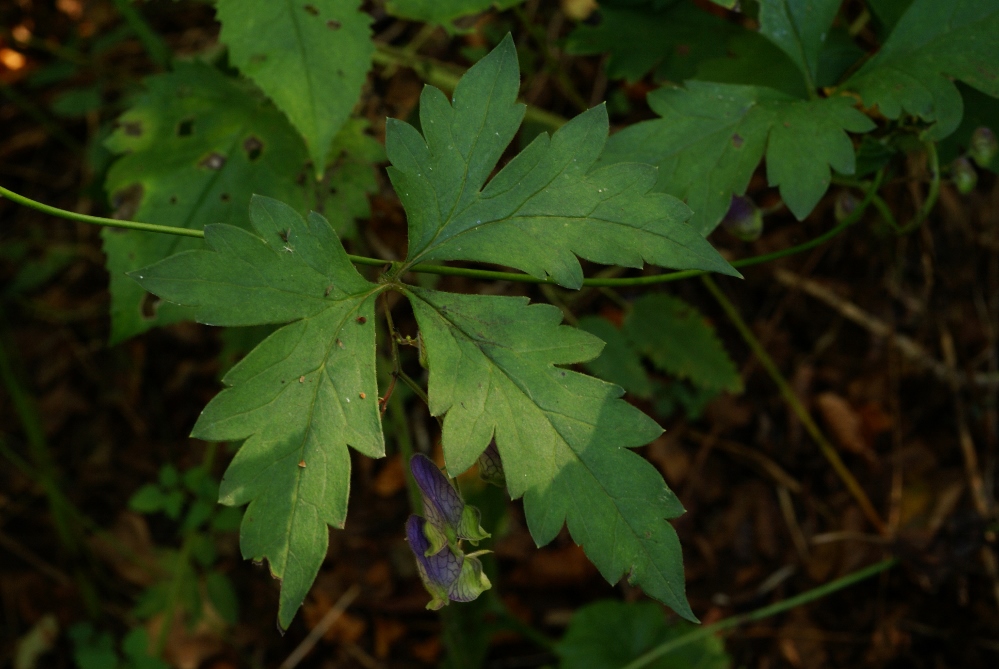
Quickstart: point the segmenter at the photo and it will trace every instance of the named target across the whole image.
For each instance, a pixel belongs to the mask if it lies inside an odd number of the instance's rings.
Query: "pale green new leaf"
[[[876,106],[884,116],[895,120],[905,111],[933,124],[926,132],[927,139],[938,140],[950,135],[960,124],[963,112],[962,100],[953,80],[957,79],[993,97],[999,96],[999,0],[915,0],[898,22],[882,49],[843,85],[860,93],[865,105]]]
[[[525,0],[389,0],[387,6],[390,13],[396,16],[412,20],[443,24],[462,16],[483,12],[493,7],[502,10],[520,4]]]
[[[738,371],[719,340],[713,328],[696,309],[681,300],[662,294],[649,294],[636,300],[622,327],[623,334],[634,348],[650,359],[657,368],[676,377],[687,380],[697,387],[715,391],[727,390],[734,393],[742,392],[742,383]]]
[[[760,0],[759,20],[761,33],[787,54],[798,67],[813,86],[817,78],[819,65],[819,55],[827,38],[833,21],[843,0]]]
[[[177,63],[175,71],[146,78],[146,91],[118,121],[118,128],[106,143],[112,153],[126,154],[111,166],[105,185],[123,218],[198,230],[211,223],[245,224],[250,195],[256,193],[277,197],[303,212],[309,204],[305,189],[295,182],[308,158],[304,145],[279,110],[254,96],[247,87],[205,65]],[[124,274],[180,251],[201,246],[201,242],[190,238],[106,228],[103,234],[111,291],[112,343],[154,327],[190,318],[189,312],[168,303],[144,312],[145,291]]]
[[[200,322],[230,327],[294,321],[274,332],[222,379],[227,387],[207,405],[191,434],[208,441],[245,440],[221,481],[220,502],[229,505],[249,504],[241,526],[241,549],[246,558],[269,561],[272,574],[282,580],[279,623],[286,629],[308,591],[327,552],[329,526],[342,527],[346,516],[350,477],[349,445],[372,458],[384,455],[375,370],[374,301],[383,287],[366,282],[353,268],[329,223],[316,213],[304,220],[294,209],[270,198],[254,197],[250,215],[256,234],[230,225],[206,226],[206,249],[183,252],[131,274],[146,289],[170,301],[190,307]]]
[[[690,210],[671,196],[650,192],[657,174],[649,164],[627,163],[592,169],[609,132],[606,111],[601,105],[570,120],[551,137],[543,133],[485,184],[519,127],[524,114],[524,105],[516,103],[520,74],[513,40],[509,36],[495,49],[462,77],[451,101],[438,89],[426,86],[421,97],[420,118],[423,134],[404,122],[391,120],[387,127],[387,154],[393,166],[388,172],[406,210],[409,224],[408,264],[444,260],[471,260],[515,267],[539,278],[549,276],[564,287],[579,288],[584,277],[577,256],[599,263],[641,268],[643,262],[679,269],[700,269],[738,275],[686,221]]]
[[[737,26],[697,7],[687,0],[656,11],[650,7],[644,8],[601,6],[599,25],[579,24],[568,37],[565,46],[567,52],[578,54],[608,53],[607,74],[613,78],[623,78],[631,82],[639,81],[651,70],[657,79],[679,82],[693,76],[700,62],[706,59],[725,56],[727,38],[743,30]]]
[[[564,525],[605,578],[614,583],[623,576],[688,619],[694,619],[685,597],[682,557],[676,533],[666,519],[682,514],[682,506],[650,463],[627,449],[645,444],[662,432],[655,422],[621,399],[621,388],[558,366],[595,358],[603,345],[595,336],[561,325],[561,312],[551,305],[528,305],[526,298],[451,294],[413,288],[407,290],[427,351],[430,371],[429,398],[432,414],[444,416],[442,440],[447,469],[454,475],[469,468],[495,437],[511,498],[523,497],[528,527],[538,546],[552,541]]]
[[[323,175],[332,142],[357,102],[369,69],[374,48],[370,32],[371,17],[358,9],[360,0],[218,0],[217,14],[222,26],[220,38],[228,47],[231,60],[246,75],[253,79],[287,116],[305,139],[317,175]]]
[[[779,186],[782,199],[799,220],[811,212],[829,186],[832,168],[845,175],[855,172],[854,148],[846,132],[867,132],[875,125],[855,108],[847,96],[805,101],[768,88],[690,81],[685,88],[661,88],[649,94],[648,103],[662,118],[634,124],[611,137],[599,164],[610,165],[634,159],[660,166],[658,188],[685,201],[695,212],[691,223],[703,236],[711,232],[728,210],[732,195],[744,195],[749,179],[765,155],[769,185]]]

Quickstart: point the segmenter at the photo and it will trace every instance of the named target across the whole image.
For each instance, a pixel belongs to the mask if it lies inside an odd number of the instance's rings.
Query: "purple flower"
[[[475,507],[467,506],[454,486],[433,461],[421,454],[416,454],[411,459],[410,466],[415,480],[421,491],[424,514],[427,522],[425,532],[430,543],[426,555],[437,554],[445,544],[457,549],[458,540],[465,539],[474,544],[490,535],[481,528],[479,511]]]
[[[429,553],[432,546],[426,534],[427,521],[417,515],[410,515],[406,524],[406,536],[415,555],[418,570],[425,587],[432,597],[426,608],[432,610],[440,609],[450,601],[466,602],[474,600],[484,591],[490,588],[491,584],[483,572],[480,561],[473,555],[466,556],[459,550],[446,545],[435,553]]]
[[[505,485],[505,473],[498,449],[494,439],[479,457],[477,462],[479,470],[480,477],[487,482],[502,487]]]

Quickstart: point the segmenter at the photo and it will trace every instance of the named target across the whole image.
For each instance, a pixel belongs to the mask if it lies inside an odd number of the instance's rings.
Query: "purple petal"
[[[419,572],[423,581],[433,595],[436,589],[442,594],[446,592],[457,579],[461,571],[461,561],[449,547],[445,546],[436,554],[429,556],[425,555],[426,550],[431,546],[423,531],[424,519],[412,514],[408,519],[406,525],[406,536],[415,555]]]
[[[461,520],[464,503],[458,492],[432,460],[421,454],[417,454],[412,457],[410,464],[411,470],[416,481],[423,494],[424,511],[427,521],[442,531],[449,526],[455,532]]]

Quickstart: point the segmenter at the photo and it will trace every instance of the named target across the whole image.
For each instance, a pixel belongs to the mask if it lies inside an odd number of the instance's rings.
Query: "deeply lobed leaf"
[[[131,275],[145,288],[169,300],[192,308],[199,321],[217,325],[245,325],[294,321],[273,333],[222,379],[228,387],[207,405],[191,434],[208,441],[245,440],[221,481],[220,502],[230,505],[249,504],[241,528],[241,547],[245,558],[269,561],[272,573],[282,580],[279,623],[287,628],[315,578],[326,553],[329,525],[343,527],[351,478],[348,445],[374,458],[384,454],[375,371],[374,299],[384,287],[366,282],[354,269],[327,221],[315,213],[306,220],[285,204],[255,196],[250,209],[255,233],[222,224],[205,228],[208,250],[186,251]]]
[[[860,93],[866,105],[876,106],[884,116],[895,120],[905,111],[933,124],[926,132],[927,139],[938,140],[951,134],[960,124],[963,113],[962,99],[952,80],[958,79],[993,97],[999,97],[999,59],[999,0],[952,0],[948,2],[933,0],[914,0],[877,54],[846,82],[845,86]]]
[[[634,124],[610,138],[600,164],[613,165],[626,160],[639,160],[660,166],[659,188],[687,202],[694,209],[693,226],[705,235],[712,231],[727,211],[733,194],[743,194],[755,169],[765,154],[769,184],[780,187],[781,198],[800,220],[812,210],[829,186],[832,168],[845,175],[855,172],[854,148],[846,132],[867,132],[875,125],[852,106],[850,98],[838,97],[806,101],[767,88],[689,81],[685,88],[661,88],[649,94],[649,104],[662,118]]]
[[[426,346],[430,367],[430,405],[433,415],[444,415],[442,442],[449,471],[460,472],[470,467],[495,437],[511,498],[523,497],[529,530],[539,546],[551,541],[564,525],[604,576],[613,583],[624,576],[690,620],[694,619],[685,598],[681,551],[676,534],[666,519],[682,514],[682,506],[650,463],[627,449],[648,443],[662,431],[656,423],[620,398],[621,388],[557,366],[593,359],[602,347],[599,340],[584,332],[559,325],[562,312],[550,305],[529,306],[524,298],[458,295],[413,288],[407,290]]]
[[[701,269],[738,275],[695,230],[684,222],[691,212],[674,198],[651,192],[657,172],[648,165],[627,163],[591,170],[602,149],[609,128],[604,106],[585,111],[550,136],[541,134],[486,184],[487,179],[520,125],[525,107],[515,102],[519,84],[519,72],[513,40],[508,36],[496,49],[469,70],[456,87],[452,101],[434,87],[424,87],[419,112],[423,134],[402,121],[390,121],[387,130],[387,152],[392,165],[388,173],[409,215],[409,249],[406,264],[445,260],[473,260],[515,267],[537,277],[549,276],[562,285],[578,289],[584,276],[576,255],[598,263],[640,267],[645,262],[678,269]]]
[[[222,27],[220,38],[229,48],[230,57],[243,73],[253,79],[286,115],[304,138],[317,175],[323,175],[332,142],[357,102],[369,69],[374,48],[370,33],[371,16],[359,10],[359,0],[311,0],[307,2],[264,0],[218,0],[217,11]]]

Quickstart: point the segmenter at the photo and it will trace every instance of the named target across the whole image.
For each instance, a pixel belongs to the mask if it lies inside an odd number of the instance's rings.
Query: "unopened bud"
[[[834,207],[834,214],[837,222],[842,222],[854,215],[860,202],[849,190],[843,190],[837,196]]]
[[[721,224],[731,234],[742,241],[748,242],[754,241],[760,237],[763,231],[763,216],[761,211],[750,198],[742,196],[733,196],[729,209]]]
[[[964,157],[959,157],[952,162],[951,167],[951,179],[959,193],[963,194],[967,194],[973,191],[976,187],[978,178],[976,170],[970,161]]]
[[[988,127],[983,126],[978,128],[972,133],[969,144],[968,154],[975,163],[980,167],[985,167],[989,165],[999,151],[999,143],[993,130]]]

